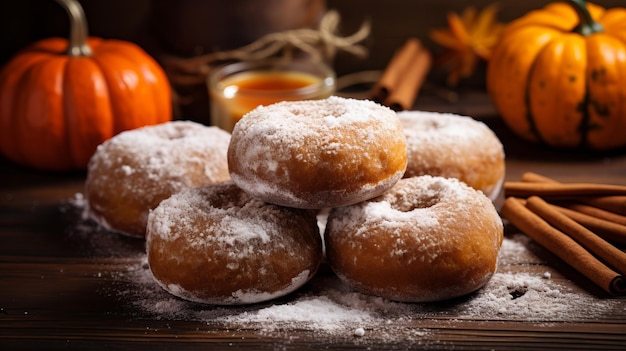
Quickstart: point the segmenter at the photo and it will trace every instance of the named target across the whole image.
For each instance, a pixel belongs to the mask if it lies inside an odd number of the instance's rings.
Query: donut
[[[473,188],[483,192],[493,201],[498,197],[504,180],[505,172],[505,158],[503,146],[498,138],[490,128],[483,123],[470,117],[445,113],[414,111],[400,111],[398,115],[403,126],[407,145],[408,161],[407,167],[404,177],[411,177],[423,175],[429,175],[456,178],[464,182]]]
[[[379,197],[346,207],[331,209],[326,227],[325,236],[326,253],[329,264],[340,279],[355,290],[395,301],[408,302],[430,302],[450,299],[468,294],[484,286],[496,271],[497,259],[503,238],[503,224],[492,202],[482,193],[453,178],[435,177],[427,175],[401,179],[392,189]]]
[[[391,187],[402,177],[406,167],[406,145],[399,119],[394,111],[371,101],[333,97],[321,100],[281,102],[263,107],[258,107],[244,116],[234,127],[228,153],[228,163],[232,180],[244,190],[267,202],[290,207],[309,209],[317,209],[349,205],[380,195]]]
[[[216,127],[209,127],[190,121],[174,121],[123,132],[100,144],[88,163],[85,190],[89,216],[108,230],[136,237],[145,237],[145,230],[149,210],[155,208],[162,200],[183,189],[202,185],[222,182],[230,179],[227,162],[227,151],[230,140],[230,134]]]
[[[322,245],[315,212],[309,210],[289,208],[267,203],[254,198],[230,181],[222,183],[183,190],[160,203],[149,215],[147,227],[146,246],[149,267],[156,281],[169,293],[189,301],[218,305],[231,305],[257,303],[283,296],[295,290],[304,284],[317,272],[322,256]]]

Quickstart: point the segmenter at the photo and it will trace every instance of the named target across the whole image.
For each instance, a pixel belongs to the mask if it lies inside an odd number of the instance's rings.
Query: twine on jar
[[[344,51],[359,57],[365,57],[368,53],[366,48],[358,43],[369,37],[371,27],[368,21],[364,22],[354,34],[343,37],[336,35],[340,22],[340,14],[336,11],[330,10],[321,18],[319,28],[315,29],[306,28],[290,30],[268,34],[245,46],[229,51],[220,51],[189,58],[184,58],[172,56],[162,57],[162,63],[172,84],[182,86],[201,84],[205,82],[212,66],[227,61],[248,61],[259,60],[275,56],[289,57],[300,51],[308,55],[314,60],[323,60],[329,63],[339,51]]]

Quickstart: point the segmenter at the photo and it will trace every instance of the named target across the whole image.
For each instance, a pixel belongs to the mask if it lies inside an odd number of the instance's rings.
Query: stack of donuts
[[[412,111],[398,113],[371,101],[332,97],[323,100],[284,102],[259,107],[242,117],[231,133],[191,122],[175,121],[121,133],[100,146],[89,163],[85,190],[91,216],[111,230],[146,239],[148,262],[155,280],[171,294],[191,301],[223,305],[256,303],[283,296],[301,287],[314,276],[323,261],[327,262],[342,281],[358,291],[396,301],[417,302],[437,301],[465,295],[483,287],[495,272],[503,234],[503,224],[492,202],[499,193],[504,176],[504,151],[497,137],[482,123],[463,116]]]

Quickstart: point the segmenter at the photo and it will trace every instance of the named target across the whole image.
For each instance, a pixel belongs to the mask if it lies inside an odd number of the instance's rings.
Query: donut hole
[[[245,205],[246,199],[241,196],[241,193],[233,191],[233,188],[237,188],[237,186],[231,182],[223,183],[229,186],[217,187],[211,195],[211,199],[210,203],[211,207],[216,208],[226,209],[235,208],[240,208]]]
[[[324,106],[326,107],[319,116],[321,116],[325,119],[329,117],[335,117],[333,118],[338,119],[344,117],[345,117],[349,110],[344,106],[337,106],[328,105]]]
[[[315,105],[315,108],[311,108],[311,106],[292,104],[286,107],[286,113],[294,117],[300,117],[308,119],[325,119],[332,118],[333,120],[342,118],[347,114],[349,110],[343,106],[330,106],[319,101],[311,101],[311,104]]]
[[[429,120],[424,123],[423,129],[430,131],[440,129],[444,127],[444,124],[439,121],[435,120]]]
[[[182,133],[176,133],[178,134],[168,135],[163,139],[170,140],[175,140],[182,139],[186,137],[186,135]]]
[[[387,199],[395,210],[402,212],[410,212],[417,209],[423,209],[435,206],[437,204],[441,201],[441,193],[436,193],[426,194],[426,196],[417,194],[413,192],[397,192],[394,194],[389,194],[394,197],[391,199]]]
[[[186,137],[193,136],[193,133],[192,133],[181,125],[179,126],[175,126],[167,130],[154,130],[154,136],[155,140],[166,140],[164,141],[182,139]]]

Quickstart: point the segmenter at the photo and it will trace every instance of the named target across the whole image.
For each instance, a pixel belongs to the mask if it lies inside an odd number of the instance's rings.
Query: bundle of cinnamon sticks
[[[626,294],[626,253],[619,248],[626,246],[626,186],[589,183],[562,183],[538,174],[530,172],[523,174],[521,182],[505,182],[504,191],[506,198],[500,214],[527,235],[606,291],[611,295],[618,296]]]
[[[396,111],[407,110],[411,108],[431,66],[432,62],[432,58],[430,53],[421,43],[417,38],[409,38],[394,54],[386,67],[377,83],[373,87],[371,93],[371,99],[386,106]]]

